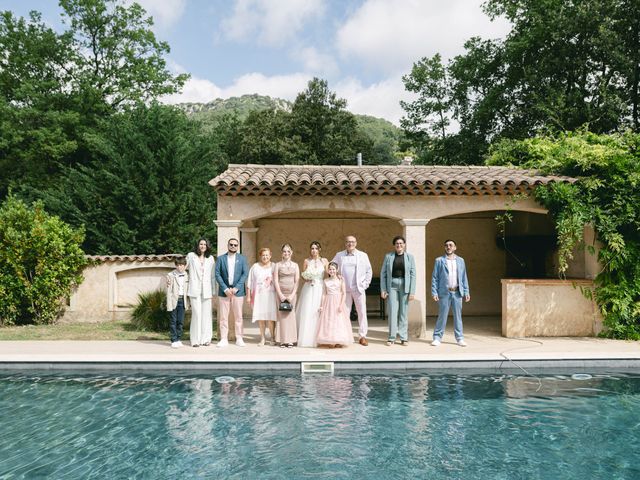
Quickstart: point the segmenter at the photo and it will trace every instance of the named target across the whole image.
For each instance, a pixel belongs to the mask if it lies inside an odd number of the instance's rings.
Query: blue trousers
[[[437,339],[442,339],[445,329],[450,308],[452,307],[452,311],[454,324],[454,333],[456,341],[463,340],[462,307],[462,297],[459,291],[455,292],[449,292],[445,297],[439,296],[438,306],[439,308],[438,316],[433,335],[434,340]]]
[[[404,278],[392,278],[391,290],[388,293],[388,311],[389,341],[395,341],[398,334],[400,335],[400,340],[408,341],[408,322],[407,315],[409,294],[405,293]]]
[[[179,341],[183,333],[184,320],[185,316],[185,307],[183,298],[178,298],[176,308],[170,312],[170,329],[171,343]]]

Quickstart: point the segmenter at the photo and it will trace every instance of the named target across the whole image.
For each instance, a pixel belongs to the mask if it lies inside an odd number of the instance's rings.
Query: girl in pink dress
[[[331,347],[342,347],[347,346],[353,342],[353,335],[350,320],[345,305],[345,289],[344,280],[338,277],[338,266],[334,261],[328,264],[328,278],[324,280],[322,302],[319,310],[320,314],[318,321],[318,329],[316,337],[317,346]]]

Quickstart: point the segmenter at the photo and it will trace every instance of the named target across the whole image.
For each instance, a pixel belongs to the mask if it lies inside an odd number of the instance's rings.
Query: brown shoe
[[[366,338],[364,337],[360,337],[359,342],[360,345],[364,346],[368,346],[368,342]]]

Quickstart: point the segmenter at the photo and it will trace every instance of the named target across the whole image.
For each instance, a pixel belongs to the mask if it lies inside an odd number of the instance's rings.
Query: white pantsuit
[[[188,295],[190,299],[191,309],[192,312],[190,330],[190,339],[191,345],[202,345],[211,343],[212,337],[212,307],[213,287],[214,283],[213,279],[215,262],[213,256],[205,257],[203,264],[195,253],[191,252],[187,256],[187,267],[189,274],[189,280]]]

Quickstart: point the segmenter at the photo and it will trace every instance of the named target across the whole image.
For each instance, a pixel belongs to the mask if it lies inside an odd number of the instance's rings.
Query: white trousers
[[[366,303],[366,295],[356,290],[354,291],[346,291],[345,302],[347,309],[347,313],[350,314],[353,302],[355,304],[358,316],[359,332],[359,336],[366,338],[368,330],[368,325]]]
[[[190,338],[191,345],[202,345],[206,343],[211,343],[212,337],[212,298],[203,299],[200,295],[199,297],[190,297],[191,311]]]

